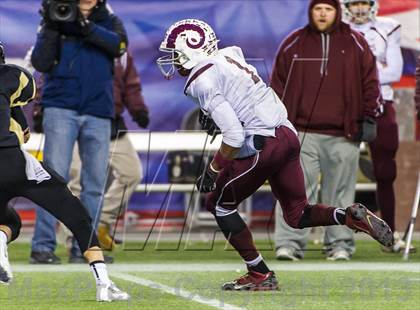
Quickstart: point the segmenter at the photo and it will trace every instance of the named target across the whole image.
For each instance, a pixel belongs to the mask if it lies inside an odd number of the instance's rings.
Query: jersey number
[[[256,75],[250,70],[246,67],[243,66],[239,63],[230,57],[229,56],[225,56],[225,60],[226,59],[228,63],[233,64],[239,68],[240,69],[251,75],[251,77],[255,84],[257,84],[259,81],[260,83],[260,78]]]

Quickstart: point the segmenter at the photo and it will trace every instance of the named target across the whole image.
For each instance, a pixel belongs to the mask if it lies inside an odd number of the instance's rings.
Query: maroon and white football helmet
[[[159,50],[168,54],[157,59],[157,63],[164,76],[168,79],[172,78],[176,71],[176,66],[180,66],[186,69],[191,69],[197,65],[200,62],[215,55],[218,50],[217,45],[218,41],[212,28],[206,23],[200,20],[194,19],[188,19],[179,21],[174,24],[167,30],[163,41],[160,45]]]

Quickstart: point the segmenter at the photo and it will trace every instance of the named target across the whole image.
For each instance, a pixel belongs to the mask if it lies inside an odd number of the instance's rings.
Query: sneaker
[[[40,252],[32,251],[30,257],[30,259],[29,263],[32,264],[50,264],[54,265],[61,264],[61,259],[54,254],[53,252],[49,252],[45,251],[46,252]]]
[[[325,231],[324,227],[319,226],[317,227],[312,227],[312,233],[314,237],[313,240],[313,244],[318,245],[322,245],[323,243]]]
[[[71,264],[87,264],[88,262],[88,261],[85,257],[76,255],[70,255],[69,258],[68,262]],[[110,264],[114,263],[114,258],[110,256],[106,255],[104,255],[104,260],[105,264]]]
[[[250,269],[247,274],[233,281],[224,283],[222,286],[222,290],[233,291],[239,291],[246,290],[255,291],[278,290],[278,282],[276,278],[275,273],[271,271],[265,274],[259,273]]]
[[[394,241],[393,234],[389,226],[381,219],[375,215],[364,206],[360,203],[356,203],[346,208],[345,220],[345,224],[350,228],[356,231],[362,231],[368,234],[373,238],[383,245],[389,247],[393,245]]]
[[[394,232],[394,243],[393,245],[389,247],[381,246],[381,250],[384,252],[389,253],[397,253],[404,252],[406,247],[406,243],[405,242],[400,236],[398,232]],[[415,253],[417,250],[411,243],[409,251],[411,253]]]
[[[130,298],[129,294],[121,290],[112,282],[110,284],[106,285],[97,285],[97,289],[96,300],[100,302],[107,301],[105,302],[110,302],[114,300],[124,301],[125,300],[129,300]]]
[[[350,260],[350,253],[347,251],[343,249],[341,249],[333,251],[327,256],[327,260],[334,261],[346,261]]]
[[[99,225],[97,231],[97,235],[100,246],[103,250],[111,251],[116,247],[116,243],[114,239],[110,234],[110,230],[108,226],[104,225]]]
[[[0,284],[3,284],[7,285],[11,282],[13,277],[10,265],[8,258],[8,251],[7,244],[4,240],[0,239]]]
[[[284,260],[299,261],[301,257],[298,256],[296,249],[295,249],[291,247],[280,247],[276,249],[276,254],[275,252],[276,258],[276,259],[280,260]]]

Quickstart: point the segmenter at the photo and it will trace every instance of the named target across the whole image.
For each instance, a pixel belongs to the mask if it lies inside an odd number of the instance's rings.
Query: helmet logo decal
[[[167,42],[167,47],[170,48],[175,48],[175,43],[178,36],[182,33],[186,31],[194,31],[199,34],[200,40],[198,41],[197,39],[193,38],[187,38],[186,43],[189,48],[193,49],[197,49],[201,47],[202,47],[205,42],[205,35],[204,31],[200,26],[192,24],[182,24],[172,30],[172,31],[168,37]]]

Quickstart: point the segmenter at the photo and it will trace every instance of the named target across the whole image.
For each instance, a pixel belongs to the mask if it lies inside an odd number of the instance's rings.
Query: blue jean
[[[72,159],[74,143],[78,140],[80,157],[82,162],[81,181],[82,190],[80,198],[94,222],[93,227],[97,226],[101,209],[107,171],[111,126],[110,119],[100,118],[89,115],[79,115],[77,111],[50,107],[46,107],[44,111],[43,125],[45,137],[44,152],[44,163],[55,171],[68,183],[69,175],[69,169]],[[32,251],[40,252],[49,251],[55,251],[56,245],[56,228],[57,220],[46,211],[37,206],[35,228],[32,243]],[[74,242],[72,252],[77,255],[82,254]]]

